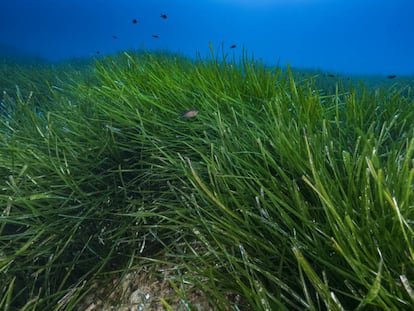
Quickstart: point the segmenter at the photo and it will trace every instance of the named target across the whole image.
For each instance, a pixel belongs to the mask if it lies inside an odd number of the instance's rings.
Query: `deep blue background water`
[[[37,0],[0,0],[0,54],[32,53],[53,61],[74,57],[93,57],[103,55],[130,48],[163,49],[194,56],[198,53],[206,57],[209,53],[209,41],[217,49],[222,46],[231,57],[240,55],[243,47],[257,59],[262,59],[269,65],[289,63],[293,66],[327,70],[345,73],[414,74],[414,0]],[[166,20],[159,16],[164,13],[168,15]],[[233,49],[229,49],[232,44],[238,45]],[[137,18],[137,25],[131,22]],[[156,33],[160,38],[153,38]]]

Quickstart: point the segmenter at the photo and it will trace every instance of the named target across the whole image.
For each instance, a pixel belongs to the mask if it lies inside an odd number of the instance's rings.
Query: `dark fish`
[[[182,114],[181,114],[180,118],[184,118],[186,119],[191,118],[197,115],[199,111],[195,109],[191,109],[189,110],[188,110]]]
[[[159,39],[159,35],[157,34],[153,34],[152,37],[157,39],[158,37]]]
[[[137,19],[133,19],[132,22],[133,24],[137,24]]]
[[[230,48],[232,49],[236,48],[236,45],[231,45]]]
[[[99,49],[97,52],[96,50],[96,54],[98,54],[99,56],[100,52]]]
[[[333,74],[328,74],[327,76],[332,78],[336,76]]]
[[[393,79],[397,77],[397,75],[393,74],[392,75],[388,75],[387,78],[389,79]]]
[[[167,19],[167,15],[166,14],[162,14],[159,16],[163,19]]]
[[[117,39],[119,38],[115,35],[113,35],[112,37],[113,39]]]

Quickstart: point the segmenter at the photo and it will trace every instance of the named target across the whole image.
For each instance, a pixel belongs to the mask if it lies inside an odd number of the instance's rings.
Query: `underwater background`
[[[0,4],[0,309],[5,311],[214,310],[257,311],[290,310],[414,310],[414,84],[413,1],[263,0],[64,1],[2,0]]]
[[[414,18],[414,2],[409,0],[232,0],[157,0],[145,1],[123,0],[116,1],[95,0],[81,1],[25,0],[5,1],[0,2],[0,56],[36,56],[51,61],[59,61],[71,58],[100,56],[131,49],[164,50],[179,52],[191,57],[209,55],[209,41],[215,48],[223,46],[230,56],[240,56],[243,48],[269,65],[285,65],[287,61],[291,66],[350,74],[411,75],[414,71]]]

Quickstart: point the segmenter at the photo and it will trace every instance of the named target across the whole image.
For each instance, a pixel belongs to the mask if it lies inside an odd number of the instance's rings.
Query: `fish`
[[[157,39],[158,37],[159,39],[159,35],[157,34],[153,34],[152,37]]]
[[[332,78],[336,76],[333,74],[328,74],[327,76]]]
[[[230,46],[231,49],[233,49],[237,47],[237,46],[233,44],[233,45]]]
[[[112,37],[113,39],[117,39],[119,38],[115,35],[113,35]]]
[[[137,19],[133,19],[132,22],[133,24],[137,24]]]
[[[162,14],[159,16],[163,19],[167,19],[167,15],[166,14]]]
[[[199,111],[195,109],[190,109],[188,110],[182,114],[181,113],[180,118],[188,119],[189,118],[195,117],[198,113]]]
[[[393,74],[392,75],[388,75],[387,78],[389,79],[393,79],[397,77],[397,75]]]
[[[97,49],[96,54],[98,54],[99,56],[100,52],[99,49],[98,51]]]

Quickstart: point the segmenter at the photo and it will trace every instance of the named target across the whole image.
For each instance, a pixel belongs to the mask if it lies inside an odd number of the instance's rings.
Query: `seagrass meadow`
[[[149,278],[167,283],[171,290],[165,294],[158,287],[146,295],[156,298],[165,310],[339,310],[412,310],[414,306],[414,99],[411,89],[414,80],[408,77],[373,87],[350,79],[303,72],[288,68],[270,68],[246,56],[236,61],[213,53],[211,58],[191,60],[179,55],[159,52],[129,52],[77,64],[27,66],[7,63],[1,65],[0,161],[0,310],[81,310],[85,299],[100,287],[114,292],[130,272],[137,271]],[[112,310],[125,303],[121,297],[112,297]],[[199,111],[194,117],[179,117],[190,108]],[[156,310],[137,303],[134,310]]]

